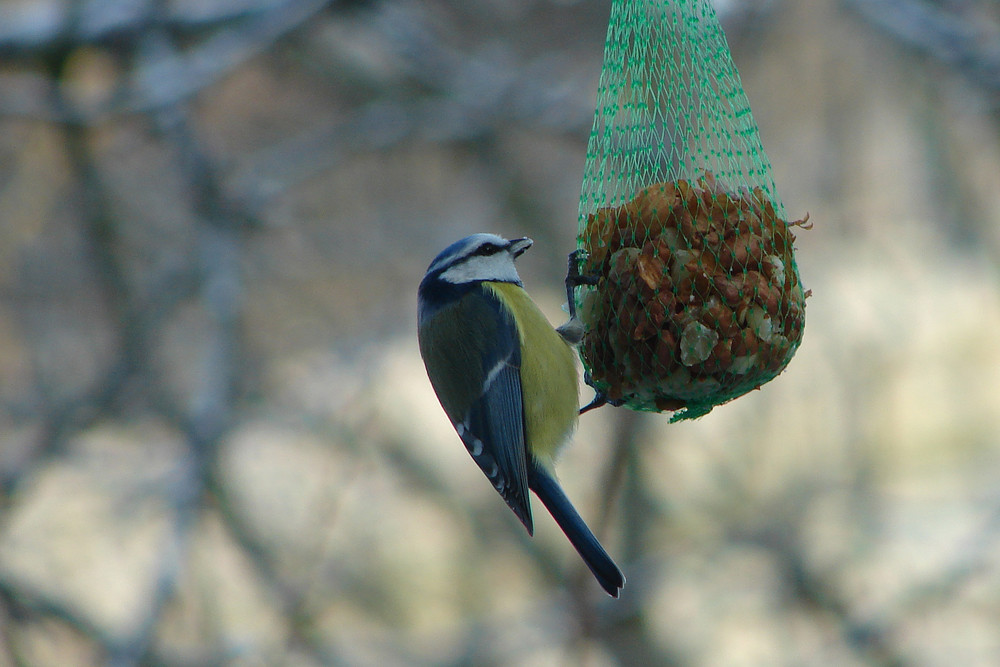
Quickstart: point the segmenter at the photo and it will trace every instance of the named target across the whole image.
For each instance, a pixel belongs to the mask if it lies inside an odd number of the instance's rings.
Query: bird
[[[583,334],[583,327],[575,312],[572,288],[585,280],[574,271],[575,255],[571,254],[567,287],[571,320],[555,329],[525,291],[514,261],[534,243],[529,237],[508,240],[495,234],[477,233],[450,244],[432,261],[418,287],[418,344],[433,389],[467,451],[529,533],[534,533],[529,490],[543,503],[608,595],[617,598],[626,578],[571,503],[554,474],[556,453],[569,441],[580,415],[577,370],[573,351]]]

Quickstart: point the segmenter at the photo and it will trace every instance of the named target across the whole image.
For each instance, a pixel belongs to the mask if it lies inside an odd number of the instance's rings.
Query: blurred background
[[[766,386],[691,423],[607,408],[585,416],[558,469],[564,486],[629,578],[621,600],[605,597],[548,515],[536,507],[536,537],[530,540],[465,452],[427,383],[415,340],[416,286],[433,255],[453,240],[478,230],[533,237],[537,244],[518,264],[526,286],[554,322],[561,321],[566,254],[575,246],[579,192],[609,10],[606,0],[5,0],[0,3],[0,666],[149,665],[762,665],[1000,665],[1000,4],[993,0],[716,0],[790,218],[809,213],[816,228],[798,233],[797,257],[809,299],[804,343],[785,373]]]

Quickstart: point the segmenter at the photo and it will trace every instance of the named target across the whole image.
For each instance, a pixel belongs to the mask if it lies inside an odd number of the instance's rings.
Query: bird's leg
[[[579,409],[579,414],[581,415],[589,411],[603,406],[608,404],[607,394],[604,392],[599,390],[595,390],[595,395],[591,402]]]
[[[576,310],[575,288],[580,285],[596,285],[599,278],[595,275],[581,275],[580,270],[580,262],[582,257],[587,254],[582,248],[569,253],[567,274],[565,282],[570,320],[555,330],[570,344],[577,345],[582,341],[584,330],[583,324],[578,317]]]
[[[580,263],[587,253],[583,249],[577,249],[569,254],[567,275],[565,282],[570,320],[555,330],[569,343],[575,346],[582,341],[584,330],[583,324],[577,315],[576,309],[575,288],[581,285],[598,285],[599,275],[585,275],[580,273]],[[585,383],[595,389],[595,395],[592,401],[579,410],[579,415],[604,405],[618,406],[623,402],[619,400],[611,400],[605,391],[594,386],[590,373],[586,372],[584,377]]]
[[[569,254],[567,275],[565,282],[567,292],[569,312],[571,319],[576,317],[576,311],[575,288],[581,285],[589,285],[593,286],[598,284],[599,279],[599,275],[585,275],[580,273],[580,263],[587,255],[586,251],[582,249],[577,249]]]
[[[625,401],[618,399],[616,400],[610,399],[606,391],[595,386],[588,370],[584,375],[584,380],[586,384],[594,389],[595,393],[594,397],[591,402],[579,409],[579,414],[581,415],[591,410],[607,405],[615,407],[621,406]]]

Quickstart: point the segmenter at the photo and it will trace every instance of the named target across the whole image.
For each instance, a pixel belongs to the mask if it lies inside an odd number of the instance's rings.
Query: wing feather
[[[527,475],[528,469],[524,427],[524,413],[520,372],[520,338],[512,315],[491,291],[480,288],[471,290],[454,303],[441,309],[422,324],[421,349],[432,385],[469,453],[497,491],[531,533],[533,529],[531,516]]]
[[[528,529],[532,531],[528,492],[526,450],[524,440],[523,409],[519,368],[519,359],[511,358],[502,362],[502,366],[495,374],[493,380],[480,397],[473,404],[462,426],[465,433],[463,440],[475,460],[498,492]]]

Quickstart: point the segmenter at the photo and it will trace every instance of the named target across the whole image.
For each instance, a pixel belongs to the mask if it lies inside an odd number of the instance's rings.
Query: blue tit
[[[568,441],[577,423],[579,402],[577,371],[572,344],[578,342],[583,330],[576,319],[555,330],[524,290],[513,261],[533,244],[527,237],[508,241],[494,234],[475,234],[450,245],[432,261],[418,289],[418,339],[428,376],[442,406],[469,453],[530,534],[534,533],[528,489],[537,495],[569,539],[605,591],[616,598],[626,579],[570,502],[554,476],[553,463],[559,449]]]

